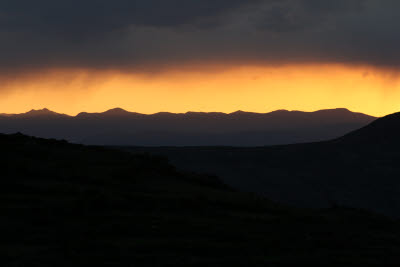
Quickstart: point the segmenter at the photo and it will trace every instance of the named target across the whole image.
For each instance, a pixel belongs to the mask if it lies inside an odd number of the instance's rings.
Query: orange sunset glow
[[[90,266],[196,267],[201,266],[323,266],[329,267],[400,266],[400,1],[387,0],[58,0],[0,0],[0,226],[1,266],[51,267]]]
[[[150,74],[93,70],[55,70],[13,80],[5,78],[0,93],[0,113],[19,113],[46,107],[57,112],[75,115],[81,111],[94,112],[101,112],[111,108],[120,107],[130,111],[149,114],[162,111],[173,112],[201,111],[208,112],[214,111],[227,112],[242,110],[262,113],[280,109],[312,111],[322,109],[342,107],[376,116],[381,116],[395,112],[400,109],[400,84],[397,75],[391,72],[365,66],[326,65],[244,66],[211,68],[207,71],[203,68],[188,68],[188,70],[177,69]]]

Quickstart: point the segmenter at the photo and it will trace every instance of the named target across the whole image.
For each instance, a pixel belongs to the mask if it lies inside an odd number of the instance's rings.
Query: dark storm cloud
[[[70,38],[89,38],[94,35],[107,33],[114,30],[120,30],[132,25],[140,26],[175,27],[184,24],[201,24],[202,20],[208,20],[217,23],[219,16],[230,10],[248,5],[249,3],[260,2],[256,0],[245,1],[241,0],[122,0],[60,0],[56,1],[52,0],[12,0],[0,3],[0,28],[6,31],[29,32],[40,34],[44,33],[56,38],[58,34],[65,35]]]
[[[188,62],[253,62],[265,64],[299,62],[332,62],[376,65],[397,68],[400,64],[400,54],[397,49],[400,45],[400,2],[393,0],[193,0],[99,0],[95,1],[3,0],[0,4],[0,67],[3,72],[10,71],[60,67],[87,68],[137,68],[179,65]]]
[[[282,0],[280,1],[265,1],[263,5],[258,6],[258,10],[259,14],[255,16],[255,20],[258,20],[258,26],[265,29],[278,32],[285,32],[296,31],[314,27],[319,25],[334,16],[339,16],[345,14],[362,10],[365,0],[337,0],[333,1],[313,0]]]

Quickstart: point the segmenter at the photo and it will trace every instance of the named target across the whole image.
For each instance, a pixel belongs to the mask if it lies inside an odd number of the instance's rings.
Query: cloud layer
[[[332,1],[310,0],[108,0],[87,1],[63,0],[56,1],[44,0],[6,0],[0,2],[0,71],[4,73],[49,68],[76,68],[149,70],[153,68],[177,66],[185,64],[214,64],[230,62],[238,64],[315,63],[367,64],[380,67],[398,68],[400,64],[400,17],[397,13],[400,9],[400,2],[395,0],[340,0]]]

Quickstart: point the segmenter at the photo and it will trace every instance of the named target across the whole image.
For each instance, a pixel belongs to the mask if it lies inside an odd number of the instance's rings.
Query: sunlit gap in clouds
[[[298,65],[262,66],[233,66],[177,68],[155,72],[148,72],[97,70],[54,70],[12,78],[3,78],[3,85],[0,90],[0,113],[21,113],[31,109],[48,108],[57,112],[74,115],[82,111],[98,112],[117,107],[141,113],[202,111],[209,112],[213,111],[228,112],[242,110],[262,113],[280,109],[312,111],[322,109],[342,107],[376,116],[382,116],[400,110],[400,84],[397,75],[391,71],[364,66],[348,66],[333,64],[314,64]]]

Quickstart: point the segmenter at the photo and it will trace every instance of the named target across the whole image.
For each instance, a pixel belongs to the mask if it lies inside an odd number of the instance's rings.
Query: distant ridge
[[[94,117],[123,117],[137,115],[144,115],[139,113],[131,112],[127,111],[121,108],[116,108],[105,111],[106,112],[94,113],[82,112],[75,116],[76,117],[85,117],[89,118]]]
[[[355,113],[343,108],[305,112],[297,111],[279,110],[267,113],[261,113],[247,112],[239,110],[231,113],[213,112],[193,112],[179,113],[161,112],[149,115],[126,111],[120,107],[97,113],[82,112],[75,116],[56,113],[45,108],[20,114],[7,114],[0,115],[0,133],[10,133],[21,132],[28,135],[47,138],[65,139],[72,142],[99,145],[164,146],[259,146],[309,142],[326,140],[339,137],[364,126],[377,118],[360,113]]]
[[[230,113],[218,112],[204,112],[190,111],[183,113],[163,112],[159,112],[148,114],[133,112],[117,107],[107,110],[103,112],[81,112],[74,116],[69,115],[55,112],[46,108],[38,109],[33,109],[29,111],[22,113],[0,113],[0,116],[10,116],[27,115],[34,116],[59,115],[71,117],[78,117],[84,115],[126,115],[131,114],[147,116],[164,115],[162,114],[179,115],[179,116],[186,115],[244,115],[242,114],[251,115],[262,115],[285,114],[295,113],[312,114],[316,114],[329,113],[339,115],[339,114],[346,115],[350,114],[357,115],[365,116],[373,118],[377,117],[372,116],[362,113],[350,111],[349,109],[345,108],[324,109],[313,111],[305,111],[291,110],[281,109],[269,112],[263,113],[255,112],[251,112],[239,110]]]
[[[70,117],[69,115],[58,113],[52,111],[46,108],[42,108],[44,109],[39,109],[37,110],[33,109],[25,113],[15,114],[7,114],[1,113],[0,116],[13,117],[21,117],[25,118],[38,117]]]

